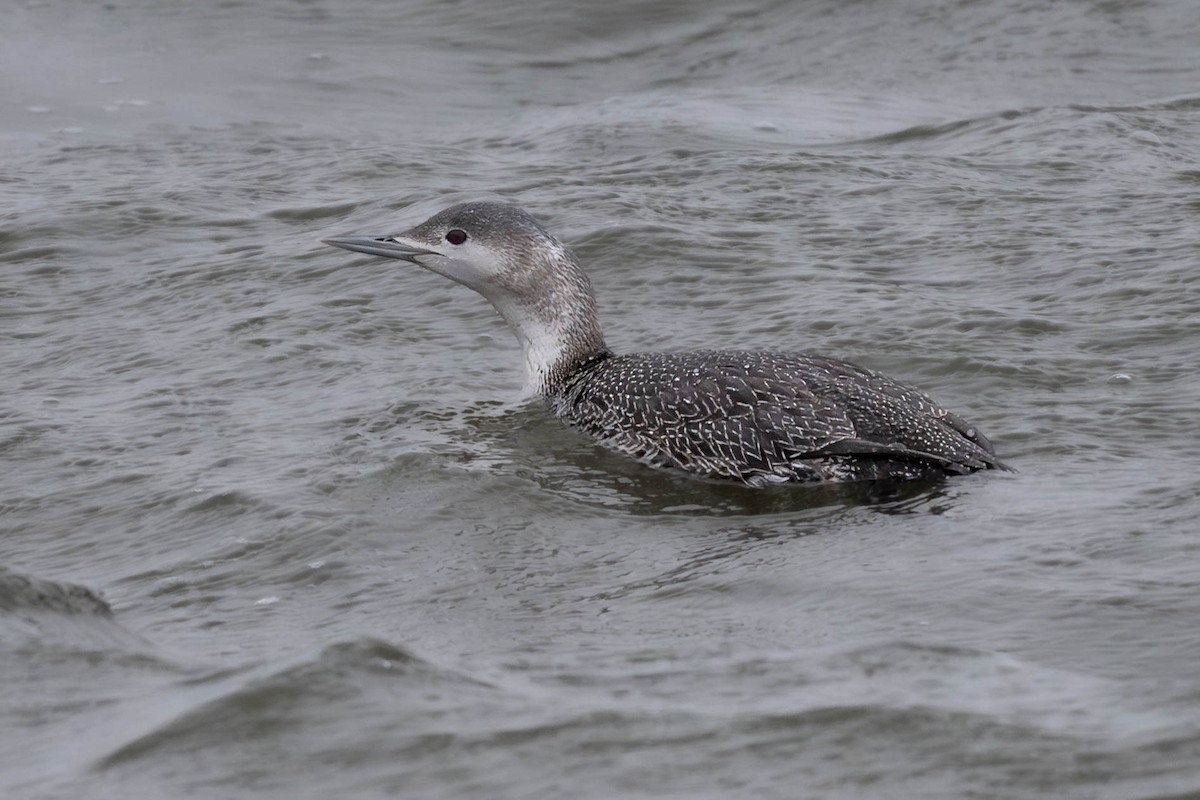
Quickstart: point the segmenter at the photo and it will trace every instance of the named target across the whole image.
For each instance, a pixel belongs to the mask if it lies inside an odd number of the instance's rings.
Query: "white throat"
[[[563,362],[570,358],[569,347],[572,337],[567,325],[558,320],[548,323],[536,317],[507,297],[488,297],[513,332],[521,346],[526,368],[526,377],[523,391],[527,396],[546,394],[553,379],[567,367]]]

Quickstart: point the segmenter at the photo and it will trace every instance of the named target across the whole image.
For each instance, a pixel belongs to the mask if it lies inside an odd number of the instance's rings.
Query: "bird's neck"
[[[547,318],[526,308],[496,305],[521,345],[526,367],[525,392],[532,395],[552,396],[557,393],[576,370],[599,355],[608,353],[593,302],[585,306],[572,306],[572,312]]]
[[[498,282],[485,294],[513,331],[521,345],[526,365],[526,392],[551,397],[562,389],[566,381],[583,365],[608,351],[602,333],[594,297],[588,280],[569,249],[563,247],[554,260],[546,263],[543,269],[525,269]]]

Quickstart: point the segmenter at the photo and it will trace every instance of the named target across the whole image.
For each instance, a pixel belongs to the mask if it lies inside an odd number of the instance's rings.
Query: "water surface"
[[[1,40],[0,209],[0,649],[0,785],[9,797],[445,797],[1168,798],[1200,792],[1200,572],[1197,568],[1200,294],[1196,268],[1200,177],[1200,20],[1189,0],[1091,2],[519,3],[372,3],[354,0],[179,5],[144,0],[84,6],[49,0],[6,10]],[[596,288],[609,342],[618,351],[726,346],[807,349],[855,361],[916,383],[984,429],[1018,471],[884,491],[860,487],[755,492],[655,473],[603,452],[520,400],[520,351],[493,311],[472,292],[418,269],[320,246],[323,235],[400,231],[450,202],[479,197],[517,201],[577,250]]]

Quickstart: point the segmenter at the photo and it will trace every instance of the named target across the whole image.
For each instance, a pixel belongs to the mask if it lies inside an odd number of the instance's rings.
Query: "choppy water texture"
[[[13,2],[0,15],[0,387],[0,794],[6,797],[1181,798],[1200,794],[1200,501],[1197,355],[1200,351],[1200,19],[1194,1],[710,2],[375,3],[353,0],[187,3]],[[604,453],[519,400],[520,352],[491,309],[470,291],[415,268],[321,247],[320,236],[400,230],[452,201],[485,197],[515,200],[576,248],[596,286],[610,343],[617,349],[808,348],[910,379],[985,430],[1018,471],[893,490],[796,489],[758,493],[658,474]]]

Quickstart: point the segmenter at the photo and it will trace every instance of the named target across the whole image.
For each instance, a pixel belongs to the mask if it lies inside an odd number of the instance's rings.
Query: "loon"
[[[572,251],[519,207],[496,202],[469,202],[448,207],[415,227],[395,235],[333,237],[322,242],[342,249],[411,262],[475,290],[491,303],[519,339],[526,363],[529,392],[543,397],[555,415],[608,447],[655,467],[678,469],[698,477],[739,481],[754,488],[774,484],[934,478],[989,469],[1008,470],[985,435],[917,389],[880,373],[831,358],[792,352],[723,350],[616,355],[606,346],[591,285]]]

